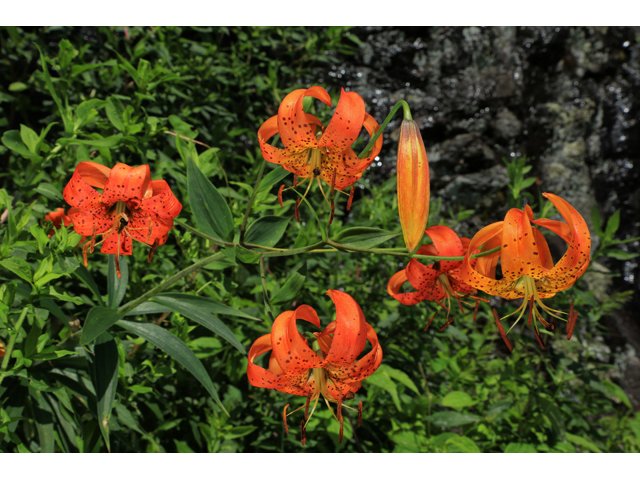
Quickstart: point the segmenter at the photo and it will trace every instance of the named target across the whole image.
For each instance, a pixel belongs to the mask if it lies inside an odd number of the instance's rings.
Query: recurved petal
[[[451,228],[440,225],[436,225],[425,230],[425,234],[430,237],[436,250],[436,255],[445,257],[458,256],[464,256],[466,252],[461,240],[455,232]],[[445,272],[456,268],[460,268],[462,261],[440,261],[440,271]]]
[[[436,283],[438,275],[438,271],[431,266],[426,266],[415,259],[411,259],[408,264],[406,270],[407,278],[413,287],[417,290],[423,290],[432,286]]]
[[[569,227],[571,234],[571,240],[567,250],[563,256],[558,262],[553,269],[548,272],[548,277],[557,279],[563,285],[570,284],[566,286],[572,285],[586,269],[590,260],[590,255],[591,239],[587,225],[583,218],[568,202],[554,194],[544,193],[543,195],[551,201],[560,213]]]
[[[366,340],[366,323],[363,312],[355,300],[349,295],[343,292],[336,290],[328,290],[327,293],[335,304],[336,310],[336,325],[332,343],[329,353],[325,358],[326,363],[341,364],[349,364],[354,362],[365,346]]]
[[[543,278],[545,273],[540,258],[538,247],[534,237],[530,221],[533,220],[533,215],[529,206],[526,206],[524,211],[513,208],[507,214],[504,221],[502,239],[501,262],[503,277],[509,281],[515,281],[525,275],[538,279]]]
[[[150,215],[155,218],[164,219],[173,219],[180,213],[182,206],[172,192],[171,189],[165,180],[159,179],[150,182],[146,191],[140,207],[145,214]]]
[[[130,222],[126,230],[129,235],[140,242],[151,245],[157,240],[156,245],[163,245],[167,241],[169,231],[173,225],[173,218],[151,218],[142,214],[138,211],[130,218]],[[149,237],[149,227],[151,224],[151,234]]]
[[[118,235],[115,231],[107,237],[101,247],[101,253],[109,254],[132,255],[132,239],[123,232]],[[118,252],[118,238],[120,241],[120,248]]]
[[[287,95],[280,105],[278,112],[277,119],[278,131],[285,147],[308,148],[317,148],[318,143],[315,133],[315,127],[310,123],[308,118],[303,109],[303,98],[306,96],[312,96],[331,106],[331,98],[323,87],[315,86],[308,89],[302,89],[296,90]]]
[[[68,210],[67,214],[73,223],[73,227],[76,232],[82,235],[102,234],[109,230],[113,225],[113,220],[106,216],[106,208],[97,209],[99,208],[94,209],[92,213],[76,207],[73,207]]]
[[[81,162],[77,166],[71,179],[64,189],[63,194],[65,201],[73,207],[77,207],[86,210],[91,210],[101,203],[101,195],[92,187],[104,188],[109,176],[111,169],[102,165],[92,162]]]
[[[151,179],[149,165],[144,165],[137,167],[131,167],[121,163],[117,163],[114,167],[104,188],[102,196],[102,202],[111,206],[118,201],[127,202],[131,208],[138,208],[149,186]]]
[[[420,291],[401,293],[399,292],[403,284],[408,281],[406,270],[405,268],[392,276],[389,281],[387,288],[389,295],[390,295],[404,305],[414,305],[426,299],[425,295]]]
[[[332,150],[343,151],[352,145],[359,135],[364,121],[365,111],[365,105],[363,99],[355,92],[346,92],[342,89],[339,101],[333,116],[318,143],[318,147],[326,147]]]
[[[491,255],[478,258],[474,267],[470,258],[477,250],[486,251],[490,250],[501,244],[503,226],[504,222],[500,221],[489,225],[485,227],[476,233],[469,244],[468,250],[462,264],[461,277],[463,282],[472,287],[493,295],[496,289],[499,285],[501,281],[495,279],[495,271],[500,252]]]
[[[350,370],[348,375],[349,381],[357,381],[362,380],[374,373],[380,365],[383,357],[382,349],[379,344],[377,335],[372,326],[366,323],[366,337],[372,346],[372,350],[359,360],[355,364]]]
[[[302,337],[297,329],[296,320],[300,319],[308,321],[319,328],[320,324],[317,316],[311,307],[304,305],[293,311],[282,312],[276,319],[272,328],[271,336],[272,340],[273,355],[284,372],[288,375],[299,373],[321,365],[322,361],[313,351],[309,346],[307,340]]]
[[[255,364],[254,361],[257,357],[271,350],[271,335],[267,334],[262,336],[255,341],[251,347],[248,356],[248,361],[247,374],[250,384],[257,387],[273,389],[277,387],[279,375],[261,367]]]

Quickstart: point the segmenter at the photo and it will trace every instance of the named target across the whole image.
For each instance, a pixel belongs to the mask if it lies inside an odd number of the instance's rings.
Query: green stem
[[[221,246],[226,246],[235,247],[236,244],[231,242],[226,242],[215,238],[205,234],[194,228],[184,222],[180,220],[174,219],[174,223],[181,226],[202,237],[205,238],[215,244]]]
[[[387,117],[380,127],[380,129],[373,135],[371,139],[367,145],[357,158],[362,159],[367,156],[369,151],[374,146],[375,142],[385,129],[397,111],[402,107],[404,112],[404,119],[410,120],[412,119],[408,103],[404,100],[400,100],[392,109]]]
[[[28,311],[29,306],[24,307],[16,324],[15,325],[15,332],[11,336],[9,342],[5,351],[5,355],[3,359],[2,364],[0,367],[0,371],[5,372],[7,369],[8,365],[16,340],[20,333],[20,329]],[[0,376],[0,383],[2,382],[3,376]]]
[[[310,252],[311,251],[320,248],[326,244],[326,243],[322,241],[305,247],[300,247],[300,248],[281,251],[273,251],[263,252],[262,255],[264,257],[269,257],[288,256],[293,255]]]
[[[239,243],[242,245],[244,242],[244,237],[248,219],[251,209],[254,200],[257,194],[259,185],[262,179],[265,168],[267,162],[264,160],[261,166],[254,186],[252,195],[247,206],[241,227],[240,232]]]
[[[181,271],[164,281],[154,288],[136,299],[134,299],[118,309],[118,313],[123,314],[127,313],[154,296],[160,293],[170,286],[179,281],[191,273],[209,264],[224,258],[224,255],[221,251],[197,262]]]

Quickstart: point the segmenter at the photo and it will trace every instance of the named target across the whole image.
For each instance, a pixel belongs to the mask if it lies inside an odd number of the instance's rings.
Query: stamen
[[[476,299],[475,308],[474,306],[473,322],[475,323],[477,316],[480,300],[478,299]]]
[[[362,401],[359,401],[358,410],[358,414],[357,427],[359,427],[361,426],[362,418],[362,414],[363,406]]]
[[[319,177],[316,177],[317,182],[319,186],[321,192],[326,202],[329,203],[329,201],[323,189],[322,184]]]
[[[289,433],[289,431],[287,423],[287,409],[289,406],[289,404],[286,404],[283,411],[283,421],[286,435],[287,434]]]
[[[448,325],[449,326],[452,323],[455,317],[456,316],[452,316],[444,325],[444,326],[437,330],[440,332],[444,331]]]
[[[152,244],[150,252],[149,252],[147,260],[148,260],[148,263],[150,263],[156,248],[158,245],[158,238],[155,238],[153,244]]]
[[[330,196],[333,198],[334,193],[337,170],[338,169],[334,169],[333,172],[331,184]]]
[[[340,422],[339,439],[339,443],[340,445],[343,439],[343,430],[344,420],[342,417]]]
[[[310,401],[313,394],[314,393],[310,391],[308,395],[307,396],[305,407],[304,419],[307,420],[309,411]]]
[[[301,444],[304,446],[306,442],[306,433],[305,420],[302,420],[301,423]]]
[[[430,319],[427,324],[424,331],[426,332],[437,314],[438,314],[440,310],[437,310]]]
[[[293,179],[293,187],[296,188],[298,184],[298,177],[295,173]]]
[[[496,310],[497,309],[493,308],[493,312],[495,321],[498,328],[501,336],[505,343],[511,352],[513,348],[507,337],[507,335],[503,326],[501,323]]]
[[[567,323],[567,339],[569,340],[571,339],[576,322],[578,316],[577,312],[574,311],[574,303],[575,302],[571,301],[570,306],[569,317]]]
[[[300,223],[299,209],[299,205],[301,200],[299,197],[296,201],[295,206],[295,217],[297,222]]]
[[[338,402],[337,409],[337,419],[339,420],[340,424],[339,439],[339,443],[341,443],[343,438],[343,430],[344,418],[341,411],[342,407],[342,403],[343,399],[339,397]]]
[[[528,327],[531,327],[532,317],[533,310],[534,306],[534,297],[531,297],[529,304],[529,314],[527,324]]]
[[[95,244],[95,240],[96,236],[97,225],[94,224],[92,234],[90,250],[90,253],[93,253]]]
[[[334,202],[334,198],[331,198],[331,209],[330,218],[328,224],[329,225],[331,225],[334,218],[334,213],[335,207]]]
[[[146,239],[146,243],[149,243],[152,233],[152,227],[153,225],[151,217],[149,217],[149,224],[148,231]]]
[[[83,247],[83,254],[84,266],[87,267],[88,265],[87,255],[87,251],[90,246],[90,242],[86,242]]]
[[[539,334],[538,329],[534,327],[534,331],[537,339],[539,343],[543,350],[547,350],[545,348],[545,346]]]
[[[353,185],[350,191],[346,210],[349,211],[351,207],[354,195],[354,187]]]
[[[282,193],[285,186],[286,185],[282,184],[279,189],[278,194],[278,198],[280,206],[282,207],[284,206],[283,204]]]
[[[120,268],[119,261],[119,245],[118,247],[118,252],[115,257],[115,264],[117,276],[119,278],[121,278]]]

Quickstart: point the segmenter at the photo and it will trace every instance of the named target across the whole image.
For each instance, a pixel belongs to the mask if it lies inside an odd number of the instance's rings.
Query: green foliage
[[[468,309],[443,331],[422,329],[438,307],[426,302],[411,307],[401,305],[386,293],[387,282],[407,261],[399,233],[394,177],[377,186],[360,180],[357,200],[347,213],[345,196],[336,195],[334,222],[328,228],[329,206],[314,189],[300,206],[301,223],[293,221],[295,196],[286,196],[283,209],[276,198],[279,185],[293,182],[282,167],[266,170],[257,184],[262,162],[255,133],[289,91],[316,83],[317,71],[326,71],[337,56],[356,53],[359,40],[345,28],[128,28],[74,29],[70,28],[22,29],[0,29],[0,124],[3,130],[0,151],[0,212],[7,216],[0,224],[0,337],[7,352],[0,366],[0,452],[200,452],[291,451],[406,452],[508,452],[640,451],[640,415],[631,411],[629,399],[615,382],[614,355],[598,353],[598,319],[626,299],[617,293],[601,304],[579,281],[570,292],[580,313],[578,333],[569,342],[555,329],[543,353],[528,330],[516,328],[510,335],[517,348],[509,355],[497,333],[489,310],[482,307],[475,324]],[[362,427],[356,429],[356,414],[345,410],[345,441],[338,443],[339,425],[325,406],[320,404],[308,426],[306,447],[299,444],[301,410],[290,417],[291,434],[285,436],[281,413],[288,402],[294,410],[306,399],[248,385],[246,352],[257,338],[269,332],[275,316],[304,303],[317,309],[324,327],[335,317],[334,306],[324,292],[341,288],[357,300],[381,341],[385,362],[346,405],[364,404]],[[61,192],[80,161],[151,165],[153,179],[165,178],[184,207],[167,243],[158,248],[149,265],[145,247],[135,243],[132,257],[120,257],[121,278],[117,278],[114,258],[95,251],[83,266],[81,237],[65,226],[50,236],[52,224],[42,221],[47,213],[64,205]],[[525,158],[508,163],[512,203],[533,184]],[[615,257],[617,220],[612,217],[605,227],[593,220],[602,243],[598,254]],[[473,212],[463,211],[433,221],[455,224]],[[566,311],[570,296],[565,291],[555,297],[552,306]],[[186,271],[163,294],[153,289]],[[439,312],[433,324],[445,323],[445,312]],[[285,256],[284,248],[294,248],[296,255]],[[365,251],[384,248],[384,256]],[[245,231],[244,245],[235,243]]]

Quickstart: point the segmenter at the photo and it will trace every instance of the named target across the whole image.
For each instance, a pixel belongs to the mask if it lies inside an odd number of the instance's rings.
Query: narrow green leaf
[[[163,305],[150,301],[141,304],[132,310],[126,313],[125,316],[134,316],[148,314],[154,314],[170,312],[172,311],[172,309]]]
[[[39,439],[41,453],[53,453],[55,448],[54,431],[54,414],[50,406],[44,397],[44,393],[38,389],[30,386],[29,391],[32,401],[32,408]]]
[[[187,165],[187,179],[189,200],[197,223],[201,230],[206,234],[212,237],[220,240],[227,241],[231,239],[233,230],[233,220],[230,209],[223,197],[213,185],[202,173],[195,163],[190,159]]]
[[[613,236],[617,231],[619,227],[620,221],[620,210],[616,210],[612,216],[611,216],[607,222],[605,233],[605,237],[610,240],[614,237]]]
[[[580,446],[583,450],[587,450],[596,453],[602,453],[601,449],[594,444],[594,443],[587,439],[583,437],[566,432],[566,440],[574,444]]]
[[[353,227],[341,231],[335,236],[333,240],[344,245],[359,248],[372,248],[400,235],[400,234],[376,228],[366,227]]]
[[[449,407],[458,410],[475,404],[470,395],[464,392],[460,391],[453,391],[455,392],[450,392],[443,398],[441,402],[443,406]]]
[[[40,193],[51,200],[58,201],[63,201],[63,196],[59,189],[48,183],[40,183],[36,188],[36,192]]]
[[[0,261],[0,265],[17,275],[21,278],[30,283],[32,282],[33,273],[30,265],[24,260],[20,258],[16,257],[11,257]]]
[[[449,428],[461,426],[477,422],[481,419],[476,415],[466,414],[455,412],[438,412],[428,417],[429,421],[435,425],[444,428]]]
[[[159,304],[171,308],[171,310],[179,313],[204,326],[228,341],[242,353],[247,353],[243,346],[232,331],[217,317],[211,313],[215,308],[212,304],[208,304],[206,300],[195,296],[187,295],[174,294],[170,296],[166,296],[159,295],[154,297],[154,301]]]
[[[260,261],[261,254],[254,251],[248,249],[238,244],[236,244],[234,248],[235,250],[235,257],[241,262],[247,264],[256,264]]]
[[[107,98],[105,111],[110,122],[115,127],[120,131],[124,133],[125,131],[125,125],[123,120],[124,112],[124,107],[121,101],[117,97],[111,96]]]
[[[400,401],[396,385],[394,381],[384,369],[382,370],[378,369],[378,370],[368,377],[367,378],[367,384],[374,385],[384,390],[389,393],[398,411],[402,411],[402,407]]]
[[[264,216],[252,222],[248,229],[245,238],[246,243],[251,244],[269,247],[274,247],[286,231],[288,224],[292,217]]]
[[[21,124],[20,129],[20,135],[22,140],[29,150],[32,153],[37,155],[37,146],[39,142],[39,137],[34,130],[25,125]]]
[[[204,366],[191,350],[177,337],[166,330],[157,325],[119,320],[118,325],[150,342],[158,347],[177,361],[196,377],[224,412],[229,415],[219,398],[215,388]]]
[[[69,320],[62,310],[56,304],[53,299],[49,298],[39,299],[39,305],[43,308],[47,310],[51,313],[57,318],[70,328]]]
[[[114,309],[119,307],[126,293],[129,278],[128,261],[126,256],[120,256],[119,260],[121,277],[119,278],[117,275],[115,263],[115,255],[109,255],[108,278],[108,306]]]
[[[100,305],[104,306],[104,303],[99,288],[91,275],[87,269],[84,265],[80,265],[73,273],[89,288]]]
[[[18,130],[11,130],[4,133],[1,140],[4,146],[25,158],[37,161],[43,158],[42,157],[31,152],[25,145]]]
[[[108,450],[110,451],[109,428],[109,422],[116,393],[118,377],[119,363],[119,357],[116,343],[112,336],[107,332],[103,332],[97,339],[93,351],[94,355],[93,358],[91,371],[92,381],[96,394],[97,406],[97,415],[100,428]]]
[[[271,298],[270,304],[275,305],[289,303],[296,299],[305,282],[306,276],[306,263],[303,271],[304,275],[296,271],[291,274],[285,283]]]
[[[475,442],[471,438],[455,435],[457,436],[452,437],[446,441],[446,448],[448,453],[481,453],[479,448]]]
[[[91,342],[113,325],[124,316],[113,309],[108,307],[96,306],[91,309],[88,314],[84,323],[81,335],[80,344],[87,344]]]
[[[262,179],[258,187],[258,193],[268,190],[274,185],[278,183],[288,175],[291,173],[287,170],[285,170],[282,166],[278,166],[266,175]]]
[[[196,308],[218,315],[225,315],[239,317],[261,322],[263,320],[247,314],[241,311],[223,304],[215,300],[210,298],[178,293],[162,293],[152,298],[160,304],[160,300],[167,299],[177,302],[183,302]],[[167,305],[166,301],[163,305]]]
[[[512,442],[507,445],[504,450],[504,453],[537,453],[537,449],[536,449],[535,445],[527,443],[516,443]]]

